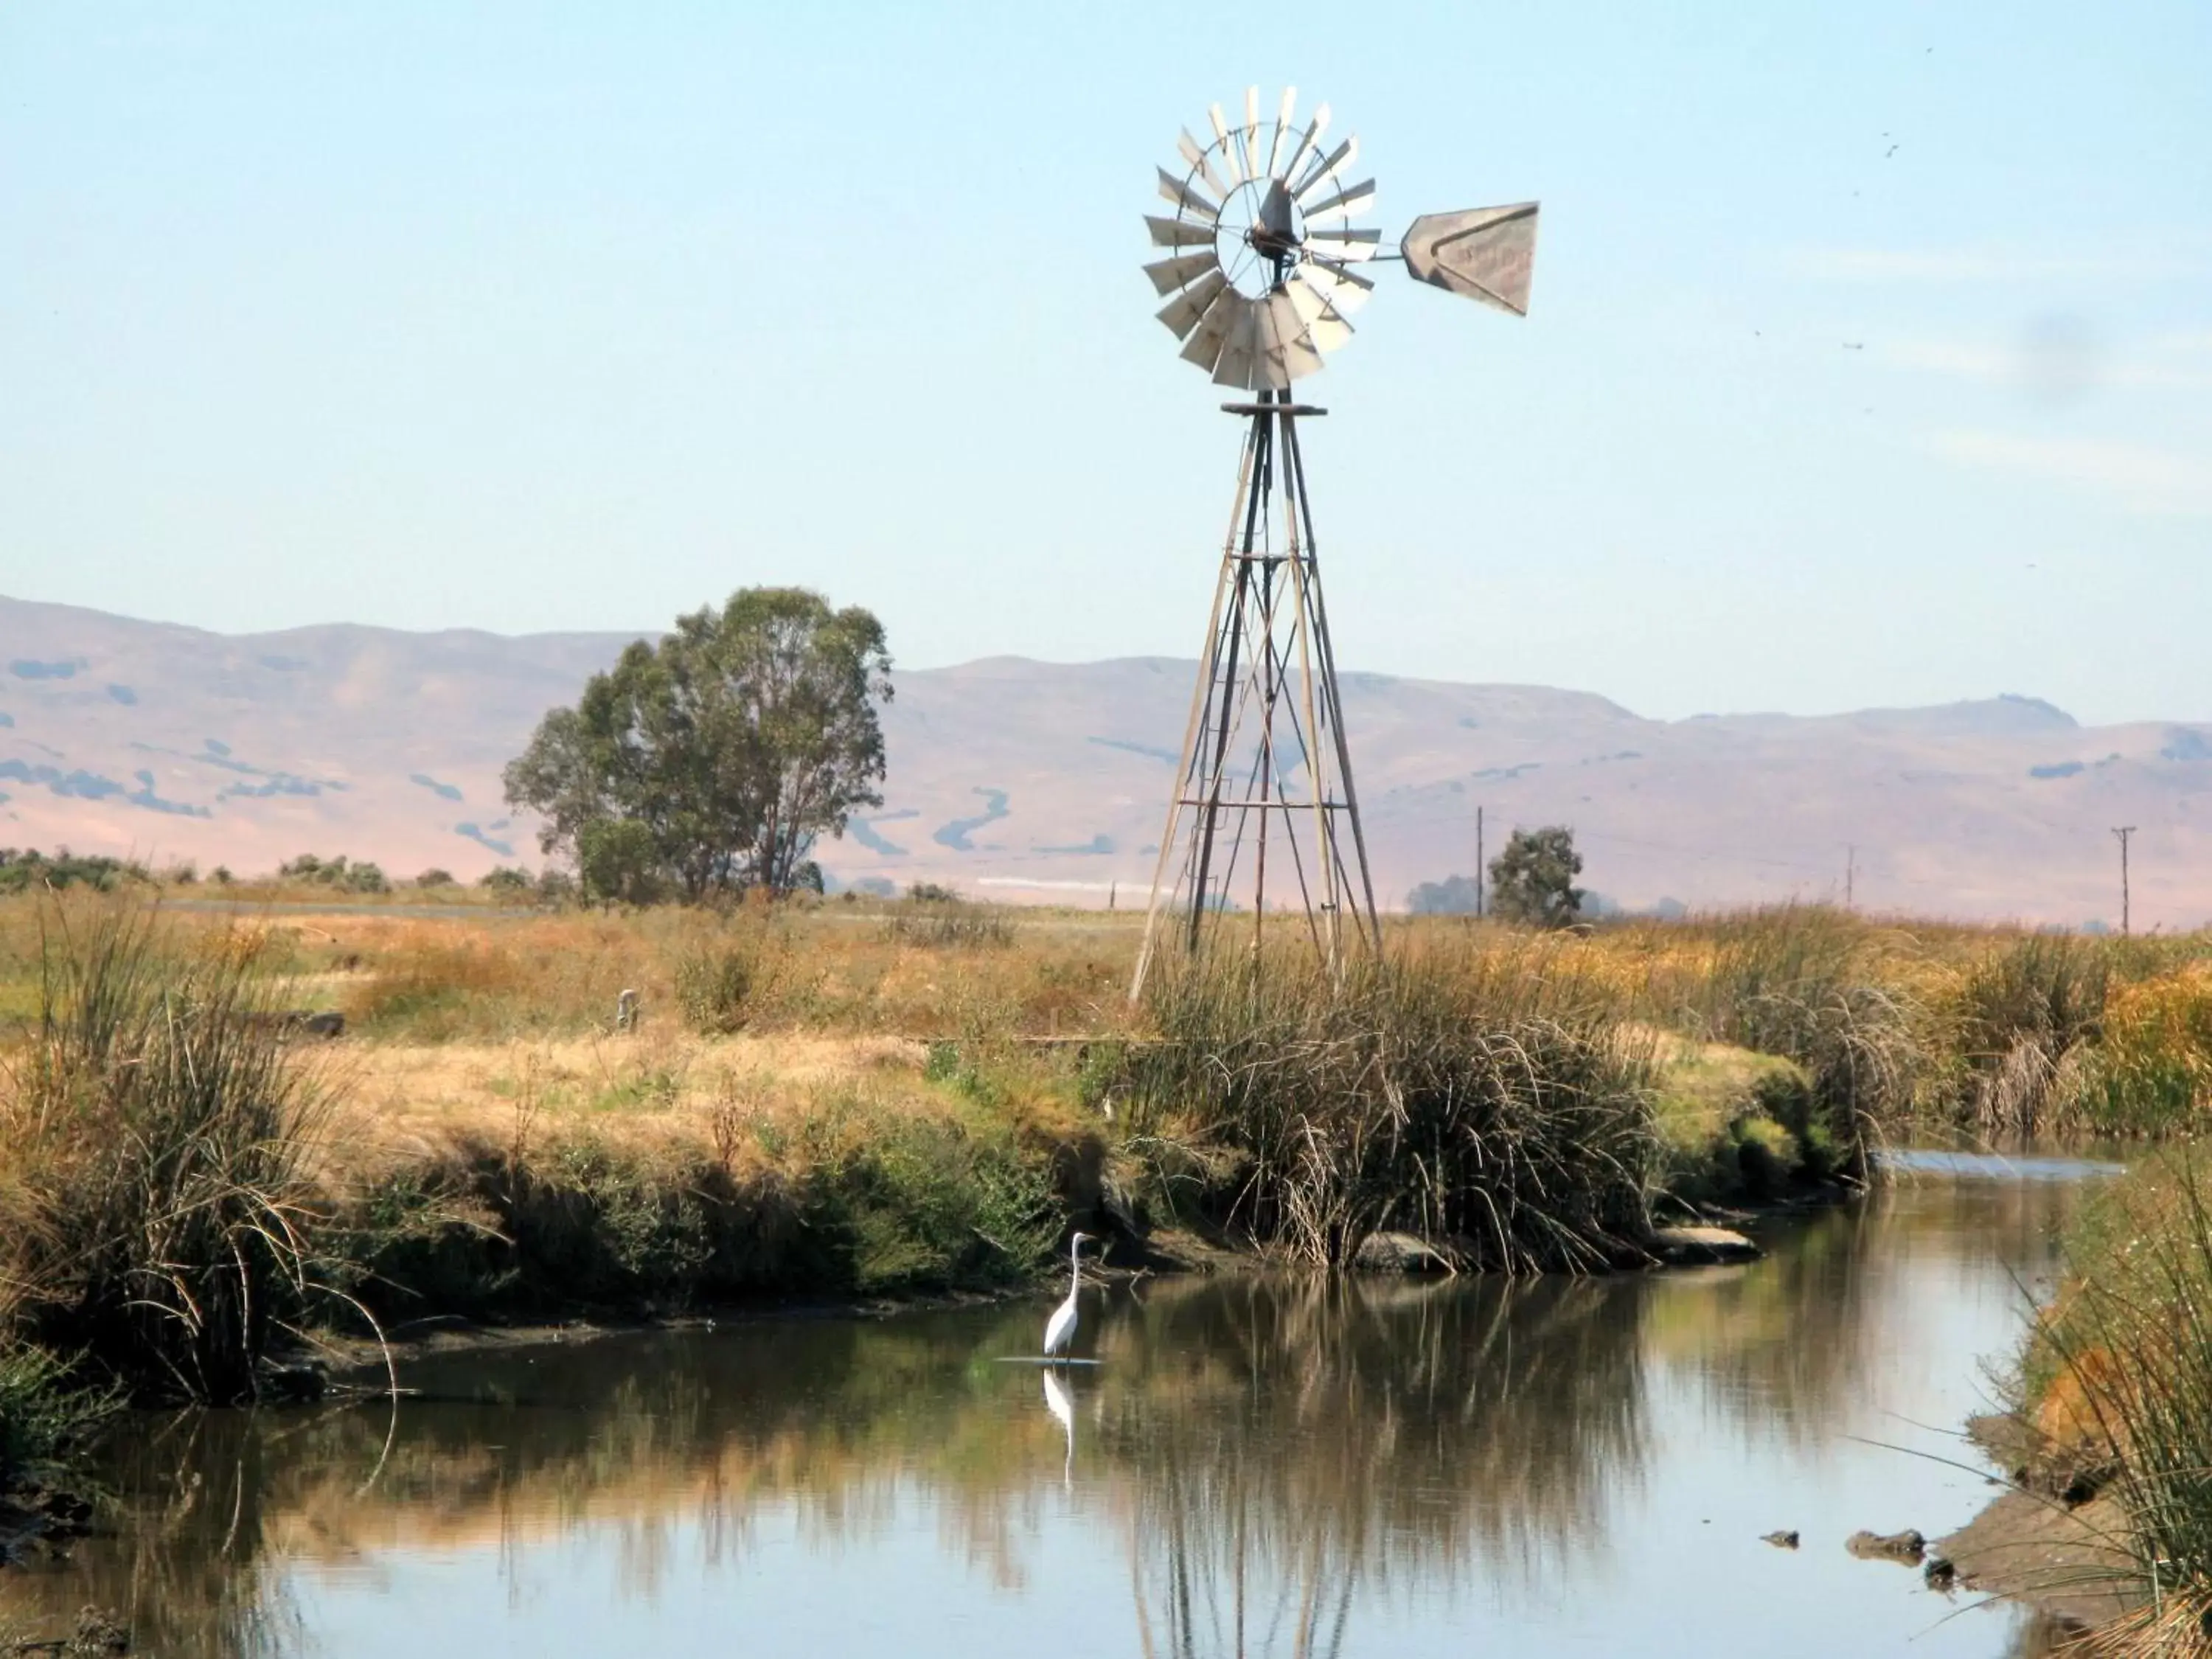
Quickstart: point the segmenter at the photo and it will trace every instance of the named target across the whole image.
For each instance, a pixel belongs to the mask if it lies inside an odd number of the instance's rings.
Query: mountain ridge
[[[2045,701],[2014,693],[1922,708],[1653,719],[1592,692],[1528,684],[1474,684],[1346,671],[1342,694],[1380,895],[1395,905],[1414,884],[1474,868],[1474,809],[1483,805],[1492,852],[1514,823],[1571,822],[1589,861],[1583,879],[1620,902],[1713,904],[1840,896],[1848,864],[1860,902],[1896,910],[2076,924],[2118,915],[2118,868],[2108,827],[2136,823],[2134,911],[2139,925],[2197,925],[2212,907],[2212,731],[2184,720],[2090,727]],[[375,859],[397,875],[434,865],[467,877],[498,862],[537,862],[534,834],[501,799],[499,775],[547,708],[568,702],[639,633],[562,631],[513,636],[471,628],[417,632],[339,622],[238,635],[43,602],[0,599],[0,843],[118,852],[259,872],[304,851]],[[1064,665],[1005,654],[932,670],[899,670],[884,720],[890,764],[884,805],[818,853],[842,882],[944,881],[997,896],[1090,902],[1140,901],[1191,697],[1193,661],[1147,655]]]

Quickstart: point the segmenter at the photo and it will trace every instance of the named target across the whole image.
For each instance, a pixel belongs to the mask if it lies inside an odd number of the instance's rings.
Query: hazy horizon
[[[1751,717],[1771,714],[1798,719],[1816,719],[1941,708],[1952,704],[2008,701],[2037,703],[2053,708],[2086,726],[2107,724],[2190,724],[2185,718],[2159,714],[2116,723],[2083,720],[2070,709],[2031,690],[2007,690],[1951,699],[1935,704],[1867,703],[1848,708],[1802,710],[1747,708],[1698,710],[1686,715],[1647,714],[1599,687],[1554,684],[1543,682],[1469,679],[1449,676],[1407,674],[1356,663],[1344,663],[1340,672],[1346,677],[1363,674],[1417,684],[1505,689],[1522,688],[1595,696],[1642,719],[1674,722],[1716,716]],[[261,637],[328,629],[364,629],[411,635],[471,634],[510,641],[526,641],[533,639],[648,637],[666,629],[568,628],[511,632],[465,626],[414,629],[334,617],[265,629],[223,629],[64,601],[27,599],[19,595],[0,593],[0,600],[50,605],[155,627],[182,627],[217,638]],[[1170,652],[1126,652],[1096,657],[1054,658],[1010,649],[945,663],[909,663],[894,657],[893,673],[951,672],[997,661],[1073,668],[1134,660],[1164,660],[1196,668],[1196,654]]]

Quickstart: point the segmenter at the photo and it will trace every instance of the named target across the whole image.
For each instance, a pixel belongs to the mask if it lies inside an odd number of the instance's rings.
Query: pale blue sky
[[[804,582],[879,611],[907,667],[1006,653],[1058,659],[1196,651],[1239,434],[1152,316],[1141,222],[1178,128],[1252,82],[1329,101],[1382,185],[1377,219],[1536,197],[1545,204],[1533,315],[1518,322],[1404,281],[1395,270],[1313,393],[1334,411],[1307,439],[1340,659],[1348,667],[1596,690],[1652,715],[1765,708],[1803,712],[2027,691],[2094,720],[2212,715],[2212,8],[2197,0],[2081,5],[1268,6],[76,5],[0,5],[0,592],[234,630],[336,620],[514,630],[653,626],[745,582]]]

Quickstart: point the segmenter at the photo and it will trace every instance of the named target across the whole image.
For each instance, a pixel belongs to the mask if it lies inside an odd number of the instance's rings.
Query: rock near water
[[[1865,1529],[1854,1533],[1846,1541],[1846,1549],[1855,1557],[1864,1559],[1890,1560],[1909,1566],[1921,1565],[1925,1548],[1925,1540],[1919,1531],[1909,1528],[1892,1534],[1877,1534]]]
[[[1675,1226],[1656,1229],[1650,1243],[1654,1258],[1665,1265],[1683,1266],[1743,1261],[1759,1259],[1764,1254],[1756,1243],[1741,1233],[1716,1226]]]

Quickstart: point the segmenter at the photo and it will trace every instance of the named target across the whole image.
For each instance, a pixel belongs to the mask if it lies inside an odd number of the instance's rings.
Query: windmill
[[[1157,946],[1172,927],[1195,950],[1211,918],[1249,902],[1254,947],[1261,941],[1272,902],[1303,914],[1303,929],[1333,967],[1352,946],[1377,942],[1376,911],[1323,598],[1298,422],[1327,411],[1292,398],[1291,383],[1316,372],[1352,332],[1348,319],[1374,292],[1373,261],[1395,260],[1416,279],[1521,316],[1527,312],[1539,208],[1533,203],[1421,216],[1391,254],[1381,250],[1381,232],[1353,224],[1374,206],[1375,181],[1349,182],[1358,152],[1356,135],[1331,145],[1325,103],[1300,127],[1294,89],[1285,90],[1275,118],[1263,122],[1254,88],[1236,125],[1212,106],[1211,142],[1180,135],[1181,172],[1158,169],[1158,190],[1173,213],[1146,216],[1152,246],[1166,253],[1144,268],[1165,302],[1158,317],[1183,343],[1181,356],[1248,397],[1221,406],[1247,422],[1232,507],[1174,789],[1158,854],[1132,995],[1140,992]]]

